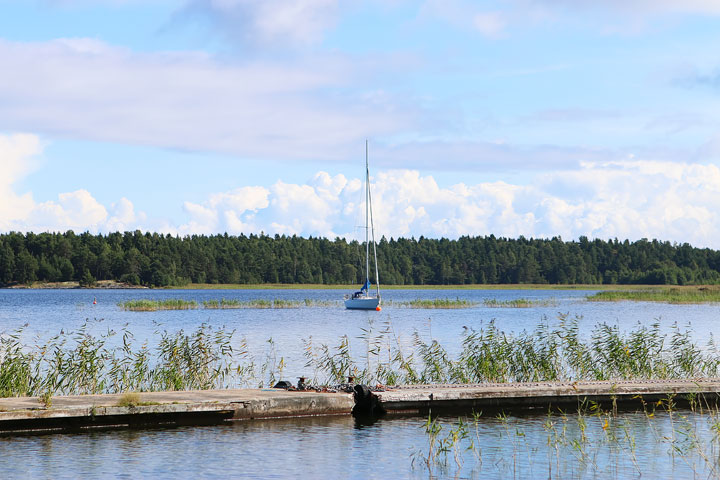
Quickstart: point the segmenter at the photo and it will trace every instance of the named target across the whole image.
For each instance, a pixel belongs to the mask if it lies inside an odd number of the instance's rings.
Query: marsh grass
[[[559,305],[556,299],[551,299],[535,300],[524,298],[518,299],[503,300],[491,299],[486,299],[482,302],[485,307],[496,308],[521,308],[544,307],[551,307]]]
[[[35,396],[50,398],[54,395],[117,393],[132,391],[155,391],[221,388],[229,386],[236,360],[244,358],[243,351],[237,358],[231,344],[232,332],[203,325],[193,332],[158,332],[157,346],[151,349],[144,343],[136,348],[131,332],[123,328],[119,333],[111,330],[99,335],[89,334],[89,322],[76,331],[58,334],[43,343],[28,345],[21,341],[22,329],[6,334],[0,334],[0,396]],[[113,339],[119,334],[122,340]]]
[[[619,414],[612,410],[605,410],[593,402],[581,402],[576,412],[548,411],[539,429],[537,418],[529,423],[527,417],[512,417],[502,413],[483,417],[481,412],[453,420],[430,416],[420,428],[424,431],[427,445],[411,454],[411,466],[426,468],[432,478],[449,477],[459,478],[501,475],[505,477],[520,478],[536,477],[539,470],[548,478],[566,478],[605,477],[622,478],[663,475],[675,477],[720,478],[720,412],[714,399],[710,401],[701,396],[687,409],[676,409],[674,396],[670,395],[665,399],[648,404],[640,397],[637,411]],[[489,446],[487,435],[497,437],[499,429],[502,447]]]
[[[632,379],[662,379],[716,376],[720,373],[720,356],[711,336],[706,345],[699,345],[692,341],[690,331],[673,324],[668,333],[661,332],[659,323],[639,325],[627,332],[620,331],[618,325],[600,324],[589,332],[589,337],[582,337],[579,332],[579,318],[561,314],[552,327],[546,319],[532,331],[510,333],[500,330],[492,320],[478,329],[470,328],[463,333],[460,353],[452,357],[437,340],[424,338],[416,331],[411,337],[410,346],[400,341],[389,321],[376,329],[372,323],[358,338],[366,355],[351,356],[350,338],[343,336],[338,346],[314,345],[309,338],[305,344],[306,366],[322,381],[339,381],[350,374],[366,384],[461,383],[514,382]]]
[[[419,309],[456,309],[471,308],[479,304],[478,303],[466,300],[462,300],[458,298],[454,299],[444,298],[446,299],[419,299],[403,302],[392,302],[391,305],[394,306]]]
[[[357,338],[342,336],[337,344],[314,343],[312,338],[303,339],[305,366],[292,365],[295,371],[301,369],[314,384],[337,385],[354,375],[357,383],[395,385],[401,384],[511,382],[716,377],[720,372],[720,356],[711,336],[705,346],[693,342],[689,331],[673,324],[667,332],[661,332],[659,323],[638,326],[624,333],[617,325],[600,324],[583,336],[579,334],[579,318],[562,315],[552,325],[545,319],[533,330],[516,333],[503,332],[492,322],[468,329],[462,334],[459,353],[451,355],[440,342],[417,333],[401,336],[396,332],[390,320],[368,324]],[[202,325],[192,332],[156,330],[154,338],[137,342],[127,327],[100,334],[91,333],[94,322],[88,322],[76,331],[60,333],[43,342],[24,343],[23,329],[0,334],[0,396],[30,396],[110,393],[271,386],[287,369],[284,353],[278,351],[272,339],[268,340],[264,355],[252,356],[244,338],[237,337],[233,331]]]
[[[620,291],[602,291],[587,297],[588,301],[638,301],[661,302],[675,304],[690,304],[713,303],[720,303],[720,288],[708,286],[706,287],[677,287],[654,289],[626,290]]]
[[[219,300],[215,299],[202,301],[202,307],[205,309],[288,309],[310,307],[331,307],[340,305],[340,301],[327,301],[307,299],[301,300],[296,300],[276,299],[272,300],[262,299],[254,299],[243,301],[235,299],[229,299],[223,298]],[[145,312],[163,310],[171,310],[194,309],[198,308],[198,302],[194,300],[133,300],[118,304],[124,310]]]
[[[199,307],[195,300],[170,299],[160,300],[153,300],[143,299],[141,300],[131,300],[118,304],[121,307],[125,310],[134,311],[147,311],[170,310],[180,310],[195,309]]]
[[[204,308],[209,309],[230,309],[243,308],[243,304],[239,300],[233,299],[227,299],[223,298],[219,300],[208,300],[202,302]]]

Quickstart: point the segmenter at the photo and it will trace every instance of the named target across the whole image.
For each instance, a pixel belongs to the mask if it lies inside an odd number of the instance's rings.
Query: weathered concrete
[[[372,392],[365,386],[356,386],[355,395],[346,393],[320,393],[312,391],[287,391],[279,389],[249,389],[140,393],[135,405],[121,406],[123,395],[89,395],[52,397],[47,407],[38,397],[0,398],[0,432],[64,430],[105,427],[150,426],[218,423],[234,420],[278,417],[373,413],[425,415],[429,412],[456,411],[477,411],[560,408],[571,410],[583,402],[595,402],[607,407],[637,407],[673,397],[673,401],[679,405],[695,402],[699,405],[717,405],[720,401],[720,379],[695,379],[689,380],[550,382],[522,383],[502,383],[471,385],[422,385],[394,387]]]
[[[89,395],[52,397],[48,407],[37,397],[0,398],[0,431],[35,430],[46,430],[122,426],[171,425],[217,423],[229,420],[278,417],[345,414],[349,415],[354,405],[352,393],[319,393],[311,391],[289,391],[274,389],[238,389],[228,390],[141,393],[137,405],[119,406],[124,395]]]
[[[562,408],[576,408],[583,401],[595,402],[605,406],[641,406],[643,401],[649,403],[667,399],[672,395],[674,403],[685,404],[695,401],[704,404],[717,404],[720,400],[720,379],[690,379],[685,380],[546,382],[524,383],[499,383],[472,385],[422,385],[397,387],[374,393],[370,408],[376,412],[403,414],[426,414],[430,411],[455,410],[475,411],[487,410],[548,408],[552,406]]]

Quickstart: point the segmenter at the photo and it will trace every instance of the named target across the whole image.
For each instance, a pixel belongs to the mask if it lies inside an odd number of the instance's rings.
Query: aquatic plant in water
[[[641,301],[662,302],[676,304],[720,303],[720,289],[716,286],[692,286],[690,287],[680,287],[628,290],[622,290],[618,291],[612,290],[599,292],[587,297],[588,301]]]
[[[482,302],[484,306],[494,308],[521,308],[544,307],[556,306],[559,303],[554,299],[549,299],[535,300],[523,298],[517,299],[503,300],[493,299],[486,299]]]
[[[431,477],[480,477],[485,475],[518,478],[536,477],[539,470],[548,478],[611,477],[620,478],[639,477],[648,472],[660,472],[673,477],[720,478],[720,411],[714,402],[701,397],[691,401],[691,409],[677,409],[671,395],[664,400],[648,404],[638,397],[638,409],[633,412],[621,413],[603,409],[591,402],[581,404],[576,412],[548,411],[544,419],[537,416],[513,417],[503,413],[484,417],[481,412],[454,420],[430,415],[421,427],[425,435],[426,445],[411,454],[411,467],[426,469]]]
[[[296,371],[303,367],[314,384],[340,384],[353,375],[358,383],[373,384],[520,382],[526,381],[691,378],[701,376],[717,376],[720,370],[720,356],[711,337],[705,346],[692,341],[689,331],[673,325],[668,333],[661,332],[659,324],[639,325],[624,333],[616,325],[599,324],[585,337],[579,335],[579,318],[561,314],[553,326],[545,319],[532,332],[506,333],[490,322],[477,329],[470,328],[462,335],[460,352],[452,356],[443,345],[416,332],[409,337],[400,338],[390,320],[369,324],[358,338],[341,337],[336,345],[317,344],[310,338],[304,340],[305,366],[291,366]],[[281,378],[287,367],[284,356],[270,338],[263,358],[251,357],[246,341],[232,331],[203,325],[194,331],[156,331],[156,337],[138,345],[128,327],[96,335],[87,324],[73,332],[63,332],[37,344],[23,343],[23,329],[0,334],[0,396],[12,396],[73,394],[268,386]]]
[[[136,311],[177,310],[195,309],[199,306],[195,300],[170,299],[160,300],[151,300],[144,299],[140,300],[132,300],[117,304],[125,310]]]
[[[339,301],[325,301],[308,299],[300,300],[296,300],[276,299],[272,300],[262,299],[252,299],[244,301],[236,299],[229,299],[223,298],[219,300],[215,299],[205,300],[201,302],[204,309],[281,309],[311,307],[330,307],[339,305]],[[193,309],[198,308],[198,302],[194,300],[181,300],[177,299],[163,300],[132,300],[117,304],[125,310],[147,312],[147,311],[170,310]]]
[[[409,301],[396,302],[392,302],[391,305],[401,307],[423,309],[450,309],[471,308],[477,305],[479,303],[458,298],[454,299],[444,298],[446,299],[417,299]]]

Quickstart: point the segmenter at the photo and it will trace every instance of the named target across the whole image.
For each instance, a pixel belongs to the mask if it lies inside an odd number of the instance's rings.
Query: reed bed
[[[417,332],[413,333],[409,347],[399,340],[389,321],[378,332],[368,328],[360,338],[365,362],[356,360],[350,354],[350,338],[344,337],[336,347],[306,343],[306,366],[314,371],[315,376],[323,381],[338,382],[348,375],[354,376],[361,382],[369,384],[385,384],[517,382],[629,379],[663,379],[717,376],[720,371],[720,355],[711,337],[706,345],[699,345],[692,340],[690,331],[674,324],[668,333],[661,332],[659,323],[638,326],[627,332],[622,332],[617,325],[599,324],[585,338],[579,334],[579,318],[561,314],[552,326],[545,320],[534,330],[510,334],[499,329],[493,321],[476,328],[468,328],[462,336],[460,352],[452,357],[438,341],[425,339]]]
[[[145,341],[139,347],[135,345],[132,333],[124,328],[119,332],[111,330],[99,335],[91,334],[89,322],[76,331],[57,334],[46,342],[29,345],[22,342],[22,329],[0,335],[0,396],[37,396],[49,398],[53,395],[120,393],[132,391],[159,391],[222,388],[228,385],[225,381],[236,373],[234,363],[236,355],[231,344],[233,333],[203,325],[193,332],[157,332],[158,338],[153,339],[156,346],[150,349]]]
[[[486,299],[482,302],[485,307],[496,308],[521,308],[544,307],[550,307],[557,306],[558,304],[557,300],[553,299],[533,300],[531,299],[522,298],[518,299],[504,300],[490,299]]]
[[[353,348],[350,337],[342,336],[337,345],[314,344],[311,338],[304,340],[305,365],[292,365],[293,371],[300,371],[315,384],[337,385],[353,375],[362,384],[466,383],[569,380],[655,379],[714,377],[720,373],[720,355],[711,337],[705,346],[693,342],[689,331],[674,325],[668,333],[661,332],[659,324],[639,325],[627,332],[621,332],[617,326],[599,323],[586,337],[579,336],[579,318],[561,315],[552,327],[545,319],[535,330],[518,333],[503,332],[492,322],[468,330],[460,337],[461,349],[452,356],[437,340],[423,338],[417,331],[408,338],[397,336],[389,319],[376,328],[372,323],[363,331]],[[66,394],[122,393],[129,391],[154,391],[268,386],[279,380],[287,367],[282,352],[278,352],[272,339],[268,340],[265,356],[258,359],[251,356],[246,342],[232,331],[203,325],[191,332],[157,331],[155,337],[137,344],[128,328],[96,335],[86,325],[76,331],[59,333],[45,342],[25,343],[22,329],[0,334],[0,396],[36,396]]]
[[[419,299],[403,302],[391,302],[391,305],[400,307],[420,309],[454,309],[471,308],[479,304],[478,303],[466,300],[462,300],[458,298],[454,299],[444,298],[446,299]]]
[[[198,308],[198,303],[193,300],[172,299],[158,300],[151,300],[144,299],[140,300],[132,300],[117,304],[125,310],[134,311],[147,311],[170,310],[181,310],[194,309]]]
[[[296,300],[276,299],[272,300],[262,299],[254,299],[243,301],[235,299],[227,299],[223,298],[219,300],[215,299],[202,301],[202,308],[207,309],[281,309],[331,307],[340,305],[339,301],[325,301],[308,299],[300,300]],[[199,303],[194,300],[134,300],[132,301],[127,301],[118,305],[125,310],[134,311],[147,311],[170,310],[193,309],[198,308]]]
[[[503,414],[483,416],[481,412],[454,420],[429,417],[422,427],[428,444],[411,455],[412,469],[427,469],[430,478],[470,478],[486,476],[508,478],[534,478],[540,470],[548,478],[639,478],[645,475],[673,478],[720,478],[720,412],[714,402],[698,397],[689,409],[676,409],[672,395],[659,402],[648,404],[638,399],[638,412],[617,414],[614,410],[607,411],[592,403],[581,404],[575,412],[548,412],[543,421],[528,422],[527,417],[513,417]]]
[[[226,309],[241,308],[241,304],[238,300],[221,298],[221,300],[208,300],[202,302],[204,308],[209,309]]]
[[[668,288],[645,290],[603,291],[587,297],[588,301],[638,301],[661,302],[675,304],[690,304],[713,303],[720,303],[720,289],[709,287],[690,287],[686,288]]]

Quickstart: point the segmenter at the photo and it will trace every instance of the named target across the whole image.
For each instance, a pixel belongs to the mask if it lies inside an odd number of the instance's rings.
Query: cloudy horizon
[[[147,0],[41,0],[22,3],[0,0],[4,13],[0,23],[0,231],[152,231],[175,234],[256,233],[356,238],[362,217],[362,181],[365,138],[369,139],[376,232],[386,237],[520,236],[542,238],[656,239],[720,249],[720,60],[714,52],[720,39],[720,6],[712,0],[673,1],[571,2],[561,0],[348,2],[341,0]]]

